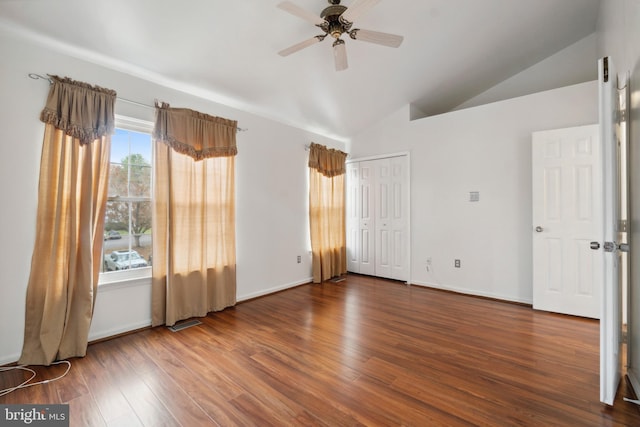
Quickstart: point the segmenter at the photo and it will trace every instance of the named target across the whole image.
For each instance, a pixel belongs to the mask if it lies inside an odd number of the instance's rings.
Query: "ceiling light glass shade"
[[[334,51],[334,55],[335,65],[336,71],[340,71],[344,70],[348,68],[348,64],[346,50],[346,46],[344,40],[338,39],[333,45]]]

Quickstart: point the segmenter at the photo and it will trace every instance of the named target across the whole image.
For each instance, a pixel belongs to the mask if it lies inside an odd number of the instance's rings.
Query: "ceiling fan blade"
[[[276,6],[281,9],[307,21],[315,25],[321,25],[326,21],[317,15],[304,9],[289,1],[283,1]]]
[[[355,29],[349,32],[349,34],[352,39],[357,40],[368,42],[395,48],[399,47],[403,41],[403,36],[380,32],[360,29]]]
[[[316,36],[309,39],[293,45],[277,53],[280,55],[284,57],[310,46],[314,44],[318,43],[323,40],[325,36]]]
[[[341,15],[341,19],[345,20],[349,22],[353,23],[356,18],[364,13],[379,3],[382,0],[355,0],[352,5],[348,7],[346,11]]]
[[[333,43],[335,65],[336,71],[342,71],[348,68],[348,63],[347,59],[346,46],[344,40],[338,39]]]

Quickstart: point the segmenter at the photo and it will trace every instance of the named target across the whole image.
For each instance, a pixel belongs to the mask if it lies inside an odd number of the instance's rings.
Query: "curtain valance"
[[[347,156],[347,154],[339,150],[333,149],[329,149],[325,146],[319,144],[311,143],[310,148],[309,161],[308,166],[311,168],[316,170],[323,175],[327,177],[332,177],[344,174],[345,172],[345,163]]]
[[[237,155],[236,137],[237,127],[237,121],[212,116],[189,109],[183,108],[172,108],[167,104],[162,102],[159,106],[156,102],[156,117],[153,135],[156,141],[160,141],[166,144],[179,153],[187,155],[196,160],[214,157],[228,157]]]
[[[42,122],[53,125],[57,129],[62,130],[66,135],[79,139],[81,145],[85,145],[106,135],[111,135],[115,128],[115,118],[114,111],[116,96],[116,91],[65,78],[61,78],[57,76],[51,76],[52,82],[46,104],[40,116]]]

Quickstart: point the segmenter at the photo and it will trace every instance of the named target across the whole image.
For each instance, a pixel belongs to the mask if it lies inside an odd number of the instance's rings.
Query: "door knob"
[[[535,229],[535,231],[539,233],[543,231],[543,228],[541,226],[537,226]]]

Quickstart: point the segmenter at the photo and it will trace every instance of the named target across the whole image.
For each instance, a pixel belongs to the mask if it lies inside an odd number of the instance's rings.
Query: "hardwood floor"
[[[613,409],[598,403],[598,321],[532,311],[529,307],[459,295],[350,274],[345,282],[303,286],[241,304],[201,320],[203,324],[175,333],[161,327],[91,345],[85,358],[72,360],[71,372],[61,380],[0,396],[0,403],[70,403],[71,426],[193,426],[382,425],[449,426],[640,426],[640,408],[621,399],[631,393],[624,381]],[[0,373],[0,390],[16,383],[25,375],[20,373]],[[37,368],[42,378],[50,378],[64,371],[64,367]]]

